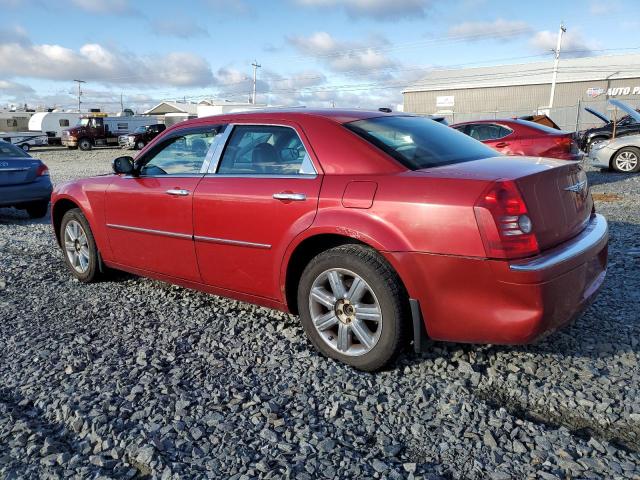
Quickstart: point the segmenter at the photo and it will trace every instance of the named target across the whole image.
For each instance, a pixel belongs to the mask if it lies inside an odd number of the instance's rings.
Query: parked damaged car
[[[578,160],[582,158],[573,134],[539,123],[515,118],[513,119],[491,120],[479,120],[453,124],[451,127],[465,134],[506,155],[546,157],[567,160]]]
[[[589,153],[593,145],[613,137],[620,137],[630,135],[640,134],[640,122],[630,114],[625,115],[620,118],[615,120],[611,119],[605,114],[586,106],[585,110],[596,117],[605,124],[600,127],[596,127],[581,131],[576,134],[579,146],[582,151]],[[637,113],[639,111],[618,100],[612,99],[609,102],[626,112],[633,111]]]
[[[52,225],[70,273],[81,282],[95,281],[106,268],[123,270],[200,290],[298,314],[310,342],[323,354],[363,370],[376,370],[389,362],[410,339],[417,351],[428,347],[424,339],[471,343],[516,344],[532,342],[568,324],[592,301],[606,277],[608,230],[606,218],[596,213],[585,173],[579,163],[537,158],[506,157],[454,129],[423,117],[367,111],[294,109],[213,116],[179,123],[161,134],[136,156],[114,159],[114,173],[57,185],[53,196]]]
[[[603,140],[593,144],[589,153],[589,160],[594,166],[615,171],[622,173],[635,173],[640,172],[640,134],[632,135],[632,134],[625,135]],[[627,113],[627,117],[632,119],[636,125],[640,125],[640,113],[624,103],[616,100],[612,100],[613,104]]]

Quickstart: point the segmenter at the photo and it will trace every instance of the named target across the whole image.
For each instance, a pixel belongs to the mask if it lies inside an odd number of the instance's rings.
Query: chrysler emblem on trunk
[[[576,193],[580,193],[585,187],[587,183],[587,181],[585,180],[569,186],[563,189],[566,191],[568,191]]]

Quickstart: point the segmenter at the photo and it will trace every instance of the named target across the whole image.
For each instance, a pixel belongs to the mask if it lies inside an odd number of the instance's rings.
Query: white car
[[[640,171],[640,135],[628,135],[598,142],[591,145],[588,158],[590,163],[595,166],[605,169],[611,169],[618,172],[625,173],[636,173]],[[638,122],[640,122],[640,115],[636,110],[625,104],[617,100],[610,100],[610,102],[627,113]]]

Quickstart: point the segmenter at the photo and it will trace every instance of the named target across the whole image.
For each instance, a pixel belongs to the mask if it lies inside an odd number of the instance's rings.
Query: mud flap
[[[409,299],[413,326],[413,340],[414,350],[417,354],[423,352],[426,348],[428,337],[425,326],[419,303],[419,301],[414,299]]]

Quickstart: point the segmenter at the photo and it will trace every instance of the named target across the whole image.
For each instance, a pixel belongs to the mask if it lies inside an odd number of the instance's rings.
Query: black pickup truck
[[[154,124],[152,125],[141,126],[135,129],[133,133],[125,135],[121,135],[119,138],[119,145],[123,148],[140,150],[154,138],[166,129],[165,124]]]

